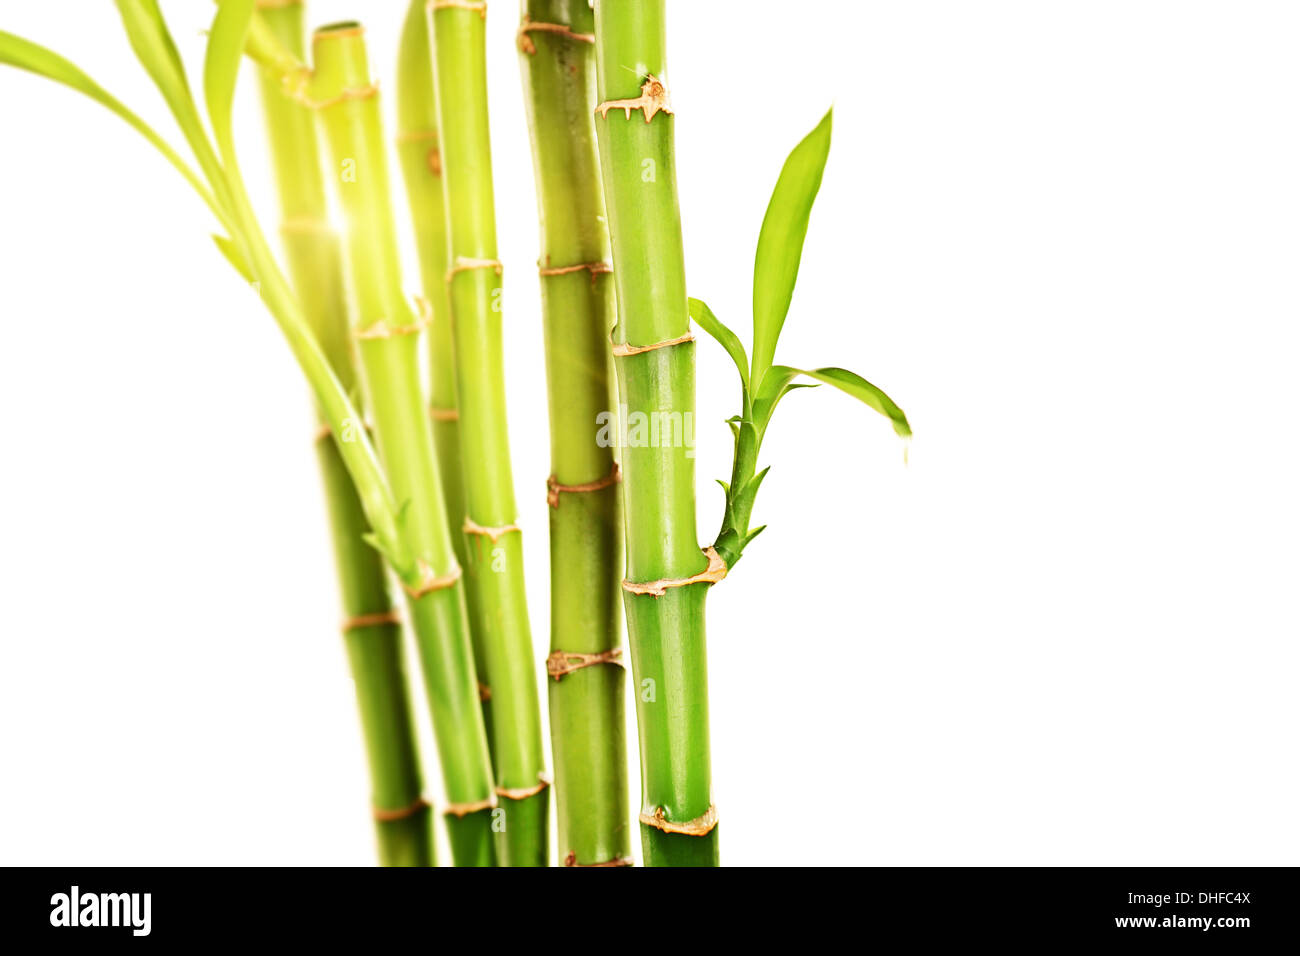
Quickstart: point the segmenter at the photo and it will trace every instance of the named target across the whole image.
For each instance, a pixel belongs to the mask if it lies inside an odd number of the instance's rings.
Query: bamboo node
[[[393,325],[385,318],[381,318],[370,325],[354,332],[354,336],[360,340],[386,339],[409,334],[419,334],[432,323],[433,317],[432,306],[425,298],[416,296],[414,300],[419,315],[416,322],[408,325]]]
[[[374,807],[372,809],[373,818],[379,822],[394,822],[408,818],[431,807],[431,803],[423,796],[412,803],[404,807],[393,809]]]
[[[478,269],[493,269],[498,276],[502,276],[503,266],[499,260],[492,259],[465,257],[457,256],[454,261],[452,268],[447,272],[446,280],[449,284],[458,273]]]
[[[612,273],[612,264],[603,260],[597,262],[582,263],[560,267],[543,267],[539,262],[539,276],[546,277],[560,276],[580,272],[586,270],[590,272],[593,288],[599,275]]]
[[[649,124],[657,112],[661,112],[672,115],[673,111],[669,104],[669,94],[663,83],[652,75],[647,75],[647,79],[641,88],[641,96],[633,99],[612,100],[601,103],[596,109],[604,119],[611,109],[624,109],[626,119],[630,119],[631,112],[637,109],[643,110],[646,124]]]
[[[452,587],[462,578],[462,569],[458,566],[448,573],[440,576],[424,561],[418,562],[419,582],[413,586],[403,580],[403,589],[414,599],[418,599],[430,593]]]
[[[479,12],[481,18],[485,19],[487,11],[487,5],[486,0],[429,0],[426,4],[426,10],[433,12],[443,9],[461,9]]]
[[[565,675],[597,664],[611,664],[621,667],[625,667],[621,659],[622,648],[615,648],[610,650],[593,654],[559,651],[551,652],[546,661],[547,674],[558,682]]]
[[[577,33],[572,30],[570,26],[562,24],[532,21],[525,12],[519,28],[517,38],[518,46],[521,52],[530,55],[537,53],[536,45],[528,34],[532,32],[545,32],[564,37],[582,43],[594,44],[595,38],[594,34]]]
[[[499,538],[508,533],[521,532],[520,527],[516,524],[511,524],[500,526],[484,526],[480,525],[467,516],[464,520],[462,531],[467,534],[487,536],[494,545]]]
[[[341,630],[345,633],[355,630],[369,627],[385,625],[397,625],[401,623],[401,617],[394,608],[389,610],[358,615],[347,618],[341,625]]]
[[[345,102],[367,99],[377,95],[379,91],[378,83],[372,83],[364,87],[346,88],[334,96],[321,100],[313,99],[307,91],[305,80],[292,78],[303,74],[296,74],[286,78],[286,91],[304,107],[314,110],[323,110]],[[305,79],[311,79],[308,73]]]
[[[449,803],[443,812],[445,816],[453,816],[459,819],[476,812],[497,807],[497,799],[494,795],[482,800],[457,803]]]
[[[633,867],[633,860],[629,857],[616,857],[609,860],[592,863],[578,863],[576,852],[570,851],[564,858],[563,866],[568,867]]]
[[[492,695],[490,687],[481,681],[477,682],[479,698],[481,702],[485,702],[491,699]]]
[[[618,343],[613,345],[612,353],[614,357],[625,357],[695,341],[693,335],[688,331],[685,335],[669,340],[642,346],[637,346],[624,343]]]
[[[498,787],[494,790],[497,796],[516,801],[527,799],[540,793],[550,785],[551,781],[548,775],[543,772],[538,774],[538,783],[534,786],[522,788],[510,788]]]
[[[556,475],[552,474],[547,479],[547,502],[550,507],[559,508],[561,493],[585,493],[599,491],[618,484],[622,478],[619,466],[616,461],[612,466],[610,473],[597,480],[580,484],[568,485],[559,483]]]
[[[256,7],[259,9],[276,9],[299,5],[304,1],[302,0],[256,0]]]
[[[683,823],[675,823],[666,819],[665,809],[661,806],[655,808],[651,815],[643,811],[639,815],[639,822],[667,833],[690,836],[705,836],[715,828],[718,822],[718,814],[715,806],[711,804],[704,814],[690,821]]]
[[[459,421],[459,411],[455,408],[442,408],[434,406],[430,406],[429,412],[433,421],[438,422],[455,422]]]
[[[623,581],[622,586],[626,592],[636,595],[649,595],[657,598],[663,596],[668,589],[684,587],[700,583],[712,584],[723,580],[728,572],[726,563],[711,545],[702,550],[708,558],[708,567],[703,571],[687,578],[673,579],[664,579],[648,582],[637,582]]]

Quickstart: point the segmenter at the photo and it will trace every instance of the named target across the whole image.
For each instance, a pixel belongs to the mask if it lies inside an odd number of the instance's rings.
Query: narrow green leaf
[[[788,311],[798,272],[812,206],[820,186],[831,140],[832,114],[829,110],[816,128],[797,145],[787,158],[770,200],[760,233],[755,260],[753,294],[754,325],[752,381],[760,388],[765,373],[774,360],[776,344]]]
[[[156,0],[115,0],[133,51],[180,121],[183,111],[197,116],[183,63]]]
[[[185,161],[161,136],[121,102],[72,62],[46,48],[13,34],[0,31],[0,63],[30,72],[66,86],[88,97],[124,121],[159,151],[174,168],[178,170],[220,219],[224,218],[207,187]]]
[[[234,242],[228,237],[215,233],[212,237],[218,249],[230,265],[250,284],[255,282],[252,272],[242,254]]]
[[[211,28],[204,68],[204,92],[214,136],[225,163],[229,166],[234,163],[232,121],[233,103],[240,64],[255,8],[255,0],[221,0]]]
[[[828,367],[812,370],[796,370],[799,374],[803,374],[836,388],[857,399],[882,414],[890,420],[896,433],[901,437],[910,437],[912,433],[904,412],[885,392],[855,373],[841,368]]]
[[[689,297],[688,302],[689,315],[696,323],[721,344],[731,357],[738,370],[745,390],[749,388],[749,361],[744,348],[738,336],[717,318],[707,304],[700,300]]]
[[[799,374],[798,370],[783,366],[775,365],[770,367],[764,375],[753,400],[753,420],[761,436],[764,434],[774,411],[781,398],[789,391],[795,378]]]

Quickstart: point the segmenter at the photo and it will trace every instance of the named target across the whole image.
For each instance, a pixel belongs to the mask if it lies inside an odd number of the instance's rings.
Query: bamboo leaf
[[[223,158],[228,165],[234,163],[232,121],[233,103],[240,64],[255,8],[253,0],[221,0],[211,28],[204,68],[204,92],[214,136]]]
[[[753,420],[761,436],[765,431],[777,404],[791,388],[798,387],[794,382],[800,371],[784,366],[776,365],[770,367],[764,375],[753,402]]]
[[[797,145],[787,158],[769,203],[760,233],[755,260],[753,295],[754,325],[752,381],[761,387],[764,375],[774,360],[776,344],[788,311],[798,272],[812,206],[820,186],[831,140],[832,114],[829,110],[816,128]]]
[[[159,151],[174,166],[221,219],[221,215],[207,187],[179,154],[152,128],[75,64],[49,49],[10,33],[0,31],[0,63],[24,70],[66,86],[84,95],[105,108],[124,121]]]
[[[841,368],[828,367],[812,370],[795,370],[798,374],[802,374],[834,387],[857,399],[886,417],[890,420],[896,433],[901,437],[908,438],[912,433],[904,412],[885,392],[855,373]]]
[[[133,50],[179,121],[182,113],[191,114],[196,121],[197,114],[182,61],[156,0],[115,0]]]
[[[218,249],[229,264],[250,284],[254,283],[255,279],[250,268],[236,244],[228,237],[215,233],[212,237]]]
[[[689,314],[694,321],[724,347],[737,367],[745,390],[749,388],[749,361],[742,343],[736,334],[718,319],[706,303],[699,299],[689,298],[688,302]]]

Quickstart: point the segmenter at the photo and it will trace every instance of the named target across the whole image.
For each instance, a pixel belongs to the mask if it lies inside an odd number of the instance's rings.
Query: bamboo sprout
[[[718,833],[710,770],[704,608],[709,583],[722,573],[699,546],[696,529],[693,450],[685,430],[694,413],[695,346],[690,334],[673,146],[673,117],[667,98],[663,0],[597,0],[596,21],[599,102],[596,123],[613,252],[619,322],[613,337],[621,400],[631,417],[655,415],[681,430],[659,428],[659,441],[629,441],[623,451],[627,581],[643,587],[623,591],[636,694],[642,780],[641,834],[645,865],[717,865]]]
[[[620,644],[621,617],[619,575],[621,556],[618,473],[612,442],[598,443],[598,425],[614,406],[609,338],[613,314],[608,239],[593,122],[595,102],[594,19],[588,0],[524,0],[518,41],[532,141],[541,226],[541,278],[550,418],[552,473],[549,483],[551,574],[551,653],[548,659],[551,736],[554,759],[560,861],[571,866],[630,866],[624,715],[625,680]]]
[[[422,774],[407,681],[402,635],[389,594],[382,557],[363,540],[369,529],[349,476],[327,428],[317,432],[317,451],[328,507],[345,620],[344,635],[357,696],[372,781],[380,864],[425,866],[434,864],[430,807],[424,799]],[[283,244],[294,290],[342,386],[352,392],[356,377],[349,334],[337,236],[328,223],[326,196],[313,118],[303,105],[285,94],[279,71],[262,69],[262,97],[280,202]],[[300,58],[304,47],[303,8],[297,4],[265,9],[266,23],[284,46]]]
[[[493,765],[506,819],[501,861],[507,865],[547,865],[548,791],[538,701],[537,680],[525,600],[522,545],[513,487],[507,430],[500,302],[500,264],[498,260],[489,142],[484,35],[486,4],[469,0],[429,0],[427,7],[433,57],[451,266],[448,271],[466,500],[467,580],[476,614],[474,625],[491,712]]]
[[[429,417],[421,392],[418,361],[419,333],[425,320],[417,317],[403,295],[377,89],[371,79],[361,26],[348,22],[323,27],[314,33],[313,60],[315,68],[307,94],[316,109],[339,178],[338,193],[346,220],[344,249],[352,296],[354,337],[358,340],[363,383],[384,464],[402,509],[401,520],[425,572],[424,582],[407,589],[409,613],[420,649],[447,798],[447,818],[456,865],[491,865],[491,814],[495,801],[487,741],[479,706],[461,572],[455,557],[446,518]]]

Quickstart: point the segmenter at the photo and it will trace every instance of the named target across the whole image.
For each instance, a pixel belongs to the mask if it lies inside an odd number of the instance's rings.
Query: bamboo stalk
[[[545,866],[548,858],[548,792],[538,701],[537,680],[525,600],[521,533],[518,529],[507,432],[500,303],[500,265],[497,254],[487,106],[485,31],[486,3],[463,0],[430,0],[427,6],[434,66],[451,263],[447,276],[454,327],[453,340],[466,493],[467,579],[476,615],[474,629],[490,698],[493,765],[505,815],[501,859],[504,864]]]
[[[400,524],[414,547],[425,578],[422,584],[407,588],[408,610],[420,650],[448,803],[446,815],[456,865],[490,865],[492,860],[492,810],[495,800],[487,740],[479,704],[462,580],[448,529],[429,415],[422,396],[418,362],[419,332],[425,319],[417,317],[403,295],[377,89],[371,79],[362,30],[357,23],[337,23],[315,31],[313,47],[314,73],[309,90],[339,179],[338,193],[346,219],[344,248],[353,302],[353,336],[358,340],[365,395],[372,415],[379,451],[401,511]]]
[[[645,586],[624,592],[636,694],[642,779],[641,834],[645,865],[717,865],[718,832],[711,790],[704,609],[712,561],[699,548],[695,516],[693,443],[685,433],[694,411],[695,346],[690,335],[673,147],[674,118],[667,97],[663,0],[598,0],[596,7],[600,158],[611,234],[620,323],[613,333],[620,395],[629,415],[660,416],[659,440],[630,442],[623,451],[627,581]]]
[[[449,296],[446,279],[450,265],[441,154],[428,27],[423,3],[413,2],[403,25],[399,55],[397,97],[398,130],[396,143],[412,219],[423,294],[430,306],[432,318],[427,338],[431,382],[429,407],[446,511],[454,529],[466,513]],[[480,697],[490,746],[492,741],[491,705],[487,687],[480,679]],[[466,567],[469,563],[465,536],[453,530],[452,541],[459,565]],[[477,673],[487,672],[480,641],[473,638]],[[472,590],[467,588],[472,636],[475,614]]]
[[[370,771],[380,863],[384,865],[434,865],[430,809],[423,799],[423,780],[406,675],[405,654],[380,555],[362,539],[370,530],[343,461],[327,430],[318,432],[317,452],[327,502],[344,615],[344,636],[359,708]],[[351,391],[357,385],[350,343],[337,236],[328,223],[327,201],[313,119],[302,105],[285,94],[280,74],[265,68],[261,72],[261,93],[280,202],[283,246],[294,291],[343,387]],[[265,9],[266,22],[280,42],[300,59],[304,51],[303,6],[295,4]]]
[[[524,0],[518,41],[532,143],[541,228],[540,278],[545,332],[552,470],[548,491],[551,568],[551,632],[548,685],[554,762],[560,861],[569,866],[630,865],[624,712],[625,676],[621,654],[620,566],[622,557],[618,471],[612,442],[598,443],[598,425],[615,405],[609,340],[614,312],[609,245],[595,136],[594,16],[587,0]]]

